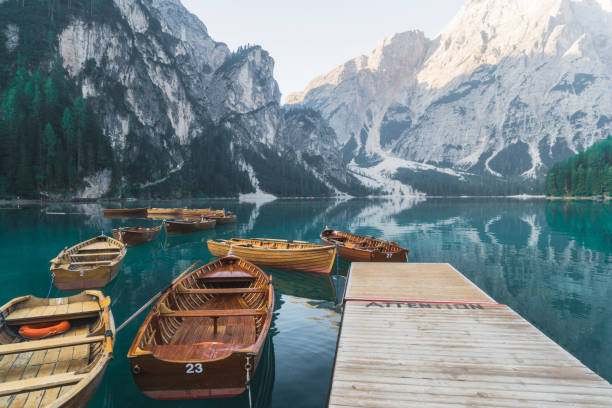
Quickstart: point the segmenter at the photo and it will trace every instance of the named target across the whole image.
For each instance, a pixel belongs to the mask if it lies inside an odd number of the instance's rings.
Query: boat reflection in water
[[[336,289],[337,284],[333,281],[341,280],[340,284],[343,288],[344,277],[340,276],[323,274],[314,274],[306,272],[281,270],[266,270],[267,273],[272,275],[275,288],[278,293],[290,296],[315,300],[331,301],[335,303],[339,302]]]
[[[195,244],[200,245],[205,249],[207,240],[212,239],[217,236],[217,231],[215,227],[215,229],[205,230],[187,234],[181,234],[171,235],[165,234],[165,238],[163,243],[163,247],[167,249],[179,247],[190,244]]]
[[[275,359],[273,339],[273,334],[270,332],[263,349],[258,366],[251,384],[251,390],[253,405],[256,408],[266,408],[271,406],[273,389],[275,380]],[[248,398],[248,391],[244,393],[246,398]]]

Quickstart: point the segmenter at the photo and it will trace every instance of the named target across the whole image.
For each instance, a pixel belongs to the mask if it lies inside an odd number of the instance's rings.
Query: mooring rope
[[[250,385],[250,375],[249,371],[252,367],[250,361],[251,357],[252,356],[248,355],[246,356],[247,360],[247,361],[245,365],[246,375],[246,386],[248,393],[249,404],[249,408],[252,408],[252,399]]]
[[[54,280],[55,274],[53,271],[51,274],[51,279],[49,289],[46,298],[49,298],[51,291],[53,287]]]
[[[23,340],[28,340],[22,336],[18,333],[16,334],[12,332],[8,326],[5,315],[3,310],[0,309],[0,315],[2,318],[3,325],[5,330],[7,333],[8,334],[13,337],[22,339]]]

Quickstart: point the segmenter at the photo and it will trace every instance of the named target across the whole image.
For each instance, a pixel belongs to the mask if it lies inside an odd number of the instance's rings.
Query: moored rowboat
[[[216,221],[216,225],[224,225],[234,223],[236,220],[236,215],[228,212],[224,215],[211,215],[203,216],[207,219],[214,220]]]
[[[222,210],[200,209],[184,209],[182,213],[183,217],[204,217],[208,219],[213,219],[218,223],[215,225],[223,225],[232,223],[236,221],[236,215],[228,211]]]
[[[273,286],[261,269],[235,256],[229,256],[214,261],[189,273],[174,283],[162,296],[148,315],[127,352],[136,385],[148,396],[157,399],[188,399],[236,396],[246,389],[247,378],[252,379],[270,326],[274,304]]]
[[[184,208],[152,208],[147,210],[147,217],[151,218],[168,217],[182,217]]]
[[[73,407],[77,408],[86,407],[101,382],[108,362],[112,359],[115,329],[112,314],[110,310],[110,298],[105,298],[100,291],[86,291],[76,295],[64,298],[41,299],[30,295],[15,298],[0,308],[7,324],[0,324],[0,407],[12,408],[28,406],[43,408]],[[15,336],[20,326],[51,323],[59,321],[69,325],[69,329],[61,334],[40,339],[21,342]]]
[[[191,221],[187,220],[179,221],[172,221],[164,220],[163,223],[167,234],[170,235],[195,232],[211,229],[214,228],[216,224],[216,220],[210,220],[203,218],[200,219]]]
[[[113,217],[130,216],[134,217],[139,216],[143,216],[143,217],[147,215],[147,208],[125,208],[121,209],[104,209],[103,212],[104,217]]]
[[[231,249],[234,254],[247,260],[259,266],[282,269],[298,270],[310,272],[325,273],[330,273],[335,259],[336,250],[333,245],[318,245],[300,241],[291,241],[271,239],[245,239],[233,238],[229,240],[207,240],[208,250],[215,256],[225,256]]]
[[[148,242],[152,241],[157,238],[161,231],[161,225],[150,228],[136,227],[124,227],[112,230],[112,234],[114,238],[124,243],[128,248]]]
[[[408,258],[408,249],[400,247],[396,242],[392,242],[377,238],[360,236],[358,235],[326,228],[321,232],[320,236],[323,241],[328,244],[337,245],[338,249],[338,255],[345,260],[353,262],[406,262]]]
[[[124,244],[116,239],[101,235],[78,244],[68,249],[62,250],[57,257],[51,260],[51,272],[54,285],[61,290],[77,290],[103,287],[115,278],[121,266],[126,253],[126,248]]]

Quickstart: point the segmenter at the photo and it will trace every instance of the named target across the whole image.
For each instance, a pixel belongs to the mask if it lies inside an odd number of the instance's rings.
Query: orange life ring
[[[42,323],[20,326],[19,333],[23,338],[38,339],[43,338],[63,333],[70,329],[70,323],[67,321],[59,321],[61,322]]]

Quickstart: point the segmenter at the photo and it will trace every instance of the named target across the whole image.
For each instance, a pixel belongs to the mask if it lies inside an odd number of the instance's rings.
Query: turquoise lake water
[[[548,201],[484,198],[413,200],[357,199],[348,201],[308,200],[282,200],[265,203],[248,203],[236,201],[186,201],[129,203],[129,206],[225,208],[237,213],[239,222],[210,231],[166,238],[164,233],[154,242],[129,249],[119,276],[102,290],[112,298],[112,309],[117,326],[174,277],[199,258],[204,264],[212,258],[206,247],[206,239],[237,237],[269,237],[319,242],[319,233],[326,226],[393,240],[410,249],[410,262],[449,262],[500,303],[507,304],[608,381],[612,383],[612,203]],[[273,276],[276,294],[276,310],[268,341],[253,383],[254,407],[324,407],[327,400],[337,338],[346,271],[342,264],[331,276],[267,269]],[[47,206],[5,206],[0,211],[0,255],[4,262],[0,287],[0,304],[26,293],[45,298],[49,288],[49,262],[61,249],[120,226],[152,226],[160,222],[140,219],[105,219],[98,204],[54,204]],[[144,397],[134,385],[126,356],[127,350],[146,312],[118,334],[114,359],[90,407],[249,407],[246,394],[230,399],[189,401],[155,401]],[[53,288],[51,297],[68,295]]]

